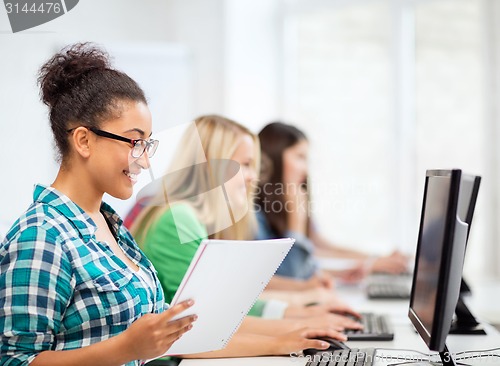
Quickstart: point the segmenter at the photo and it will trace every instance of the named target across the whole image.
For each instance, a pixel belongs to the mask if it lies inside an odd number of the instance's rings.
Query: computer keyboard
[[[361,320],[355,319],[363,324],[364,328],[360,330],[354,329],[346,329],[344,332],[350,341],[391,341],[394,337],[394,333],[388,317],[385,315],[370,313],[361,313],[362,317]]]
[[[411,291],[408,285],[395,283],[369,283],[366,288],[367,294],[370,299],[410,299]]]
[[[413,277],[411,273],[403,273],[401,274],[371,274],[366,280],[366,290],[367,296],[371,299],[409,299],[411,294],[411,289]]]
[[[375,348],[364,348],[362,349],[352,348],[350,349],[345,349],[328,352],[319,353],[310,357],[306,365],[307,366],[338,366],[342,365],[357,366],[372,366],[375,362]]]

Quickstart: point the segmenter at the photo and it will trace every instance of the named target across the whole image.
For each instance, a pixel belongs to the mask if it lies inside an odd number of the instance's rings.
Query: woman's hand
[[[326,304],[316,304],[308,306],[300,306],[292,305],[287,308],[285,312],[285,318],[294,318],[314,317],[329,314],[346,315],[350,315],[357,318],[362,317],[359,313],[355,311],[347,305],[339,303],[339,304],[330,303]]]
[[[87,346],[71,350],[55,351],[41,351],[32,362],[33,366],[62,366],[73,365],[77,366],[96,365],[121,365],[135,360],[156,358],[164,354],[176,340],[180,338],[185,332],[191,328],[191,324],[197,317],[193,315],[172,321],[171,319],[192,305],[193,301],[185,301],[160,314],[146,314],[134,322],[129,328],[119,335],[110,338]]]
[[[308,289],[319,288],[324,288],[330,290],[334,289],[334,281],[333,277],[329,274],[321,271],[318,271],[317,273],[307,280],[305,280],[303,284],[304,286],[304,290]]]
[[[330,313],[304,318],[297,318],[293,319],[293,329],[298,329],[307,327],[311,327],[319,329],[324,329],[326,328],[341,331],[345,329],[363,329],[363,325],[349,317],[343,315],[337,314]]]
[[[273,338],[274,345],[272,347],[274,355],[296,355],[302,352],[304,349],[313,348],[325,350],[329,347],[329,343],[318,339],[321,337],[330,337],[342,341],[346,341],[347,337],[343,334],[333,329],[319,329],[312,327],[307,327]]]
[[[117,337],[122,337],[124,352],[130,353],[130,359],[149,359],[161,356],[186,332],[192,328],[192,324],[196,319],[196,315],[187,316],[176,320],[171,319],[181,313],[193,305],[193,300],[188,300],[174,306],[160,314],[146,314],[133,323],[128,329]]]
[[[300,185],[292,184],[286,186],[285,203],[284,209],[287,215],[287,226],[289,230],[305,235],[307,231],[308,216],[309,212],[308,203],[308,198],[306,189]]]
[[[320,288],[315,288],[297,291],[277,290],[266,290],[262,293],[260,298],[264,300],[269,299],[281,300],[293,305],[297,305],[301,306],[308,305],[312,303],[322,303],[346,305],[343,301],[339,299],[335,292],[322,287]]]
[[[375,258],[377,259],[370,258],[359,262],[357,265],[350,269],[339,271],[335,271],[334,275],[343,281],[349,283],[355,283],[360,281],[370,273],[376,272],[383,273],[398,274],[406,272],[408,269],[408,257],[397,251],[394,251],[391,255]]]
[[[393,274],[399,274],[408,271],[408,264],[409,258],[405,255],[398,251],[396,251],[387,256],[377,258],[373,263],[371,270],[371,272],[381,272]]]
[[[337,278],[346,283],[356,283],[360,281],[368,275],[372,265],[367,266],[366,262],[360,261],[353,267],[345,270],[332,271]]]
[[[299,293],[302,295],[301,300],[301,304],[307,304],[312,302],[323,303],[343,303],[338,297],[334,291],[323,288],[315,288],[313,289],[307,290]]]

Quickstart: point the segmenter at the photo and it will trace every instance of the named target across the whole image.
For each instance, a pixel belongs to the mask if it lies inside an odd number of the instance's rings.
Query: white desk
[[[398,356],[403,357],[412,354],[402,350],[412,350],[429,353],[427,347],[413,328],[408,317],[408,301],[396,300],[385,301],[375,300],[368,300],[361,289],[356,287],[345,287],[337,289],[344,300],[348,301],[355,310],[389,314],[394,330],[395,336],[393,341],[383,342],[347,342],[347,345],[353,348],[378,348],[377,355]],[[308,361],[304,358],[278,357],[258,357],[254,358],[237,358],[194,360],[183,360],[180,366],[290,366],[304,366]],[[494,328],[486,324],[485,328],[488,335],[480,336],[448,335],[447,345],[451,353],[473,350],[482,350],[500,347],[500,333]],[[483,286],[473,285],[474,296],[466,301],[474,315],[483,318],[483,308],[487,313],[496,309],[496,315],[499,311],[500,291],[500,284],[492,283],[487,283]],[[482,358],[484,359],[467,360],[461,361],[470,365],[500,365],[500,358]],[[402,361],[387,359],[377,359],[375,365],[385,365]]]
[[[487,322],[495,324],[500,324],[500,284],[498,281],[487,280],[476,283],[470,283],[473,294],[470,298],[465,298],[466,302],[473,314]]]

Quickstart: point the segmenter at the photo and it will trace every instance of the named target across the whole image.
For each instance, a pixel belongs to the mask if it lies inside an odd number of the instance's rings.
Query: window
[[[363,250],[381,252],[398,247],[412,253],[416,245],[425,171],[432,168],[461,168],[466,172],[483,176],[467,260],[467,271],[475,273],[482,269],[486,260],[484,244],[488,229],[485,214],[488,203],[488,178],[494,174],[488,171],[487,143],[488,127],[485,115],[485,71],[483,3],[472,0],[431,0],[407,2],[407,13],[402,12],[401,2],[382,0],[341,2],[316,1],[311,4],[303,0],[285,10],[284,54],[285,66],[284,105],[286,118],[305,131],[311,140],[310,156],[313,215],[321,230],[336,242]]]

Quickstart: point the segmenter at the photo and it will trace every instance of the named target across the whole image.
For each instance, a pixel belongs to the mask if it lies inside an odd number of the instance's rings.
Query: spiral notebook
[[[172,345],[165,355],[176,355],[206,352],[224,348],[238,328],[246,315],[268,283],[294,243],[294,239],[281,239],[250,241],[208,240],[202,241],[171,303],[173,305],[188,299],[192,299],[196,302],[192,307],[178,316],[178,318],[192,314],[197,314],[198,320],[193,323],[193,328]]]

